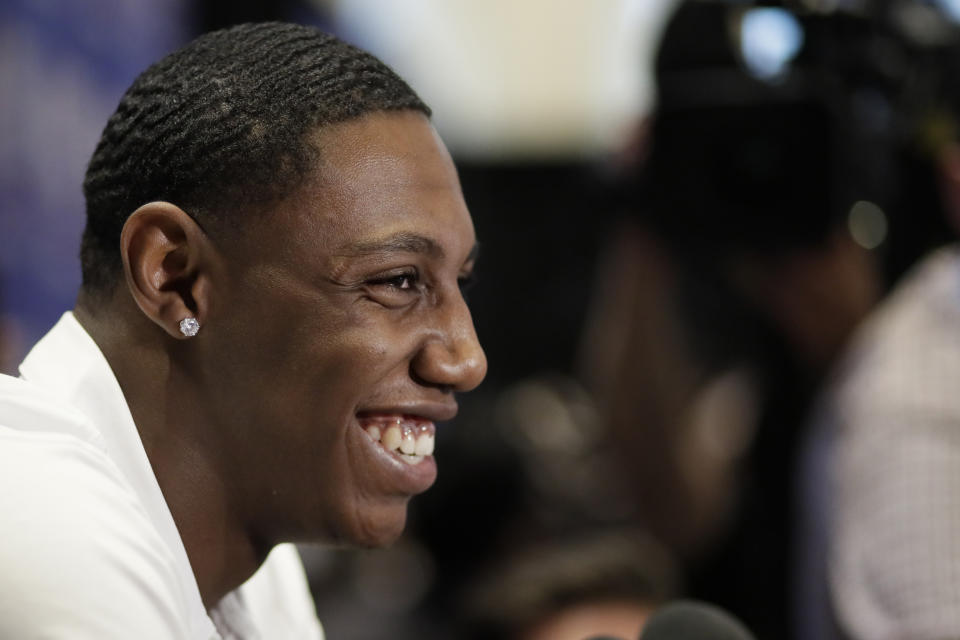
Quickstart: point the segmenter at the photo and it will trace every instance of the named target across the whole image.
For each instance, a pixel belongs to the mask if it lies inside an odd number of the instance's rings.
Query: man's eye
[[[412,280],[410,276],[406,275],[395,276],[383,281],[380,283],[398,289],[412,289]]]
[[[375,286],[383,286],[398,290],[412,290],[416,285],[418,281],[418,274],[411,272],[378,277],[368,282]]]

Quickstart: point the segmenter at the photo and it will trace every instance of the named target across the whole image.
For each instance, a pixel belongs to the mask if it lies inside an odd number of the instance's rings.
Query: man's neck
[[[216,459],[208,453],[214,448],[205,444],[202,434],[211,430],[201,404],[202,392],[184,379],[163,347],[164,336],[138,311],[132,301],[112,300],[92,314],[88,300],[81,297],[74,311],[76,318],[101,349],[118,381],[138,431],[148,459],[184,545],[205,607],[209,609],[253,574],[265,558],[270,545],[262,545],[248,532],[241,517],[232,509],[228,487],[219,473]]]

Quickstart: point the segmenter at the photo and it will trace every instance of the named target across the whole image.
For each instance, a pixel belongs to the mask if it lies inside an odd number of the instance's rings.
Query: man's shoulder
[[[158,626],[158,634],[142,636],[161,638],[181,637],[183,616],[171,557],[131,487],[91,434],[96,433],[80,414],[58,398],[23,380],[0,375],[0,513],[0,567],[0,637],[19,637],[57,628],[77,629],[77,638],[120,637],[139,628],[138,616]]]
[[[23,538],[26,545],[34,532],[46,531],[37,544],[57,545],[83,544],[88,534],[101,535],[111,528],[117,528],[118,519],[134,527],[149,525],[142,506],[118,467],[92,437],[87,437],[92,429],[83,416],[55,398],[20,380],[2,376],[0,380],[0,487],[0,535],[7,548],[12,540]]]

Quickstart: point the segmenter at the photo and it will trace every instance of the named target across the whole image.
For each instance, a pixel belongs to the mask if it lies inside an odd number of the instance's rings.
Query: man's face
[[[487,365],[460,288],[473,269],[476,238],[451,159],[425,117],[414,112],[377,113],[329,128],[315,138],[321,153],[320,165],[299,193],[266,215],[227,235],[220,245],[225,258],[205,326],[204,382],[211,392],[211,447],[239,518],[266,540],[314,539],[367,546],[388,543],[403,530],[409,497],[426,490],[435,480],[436,466],[431,453],[435,423],[453,418],[457,408],[453,392],[471,390],[483,380]]]

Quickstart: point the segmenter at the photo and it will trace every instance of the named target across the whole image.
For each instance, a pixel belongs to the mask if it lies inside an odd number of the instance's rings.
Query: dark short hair
[[[89,164],[83,185],[88,218],[81,245],[83,288],[88,293],[104,292],[115,285],[122,267],[118,241],[126,218],[142,204],[159,199],[174,202],[203,226],[206,221],[229,221],[239,213],[267,208],[298,188],[316,162],[318,153],[307,136],[317,128],[379,111],[416,110],[429,117],[430,110],[399,76],[376,57],[312,27],[281,23],[254,23],[205,34],[151,66],[134,81],[107,124]]]

